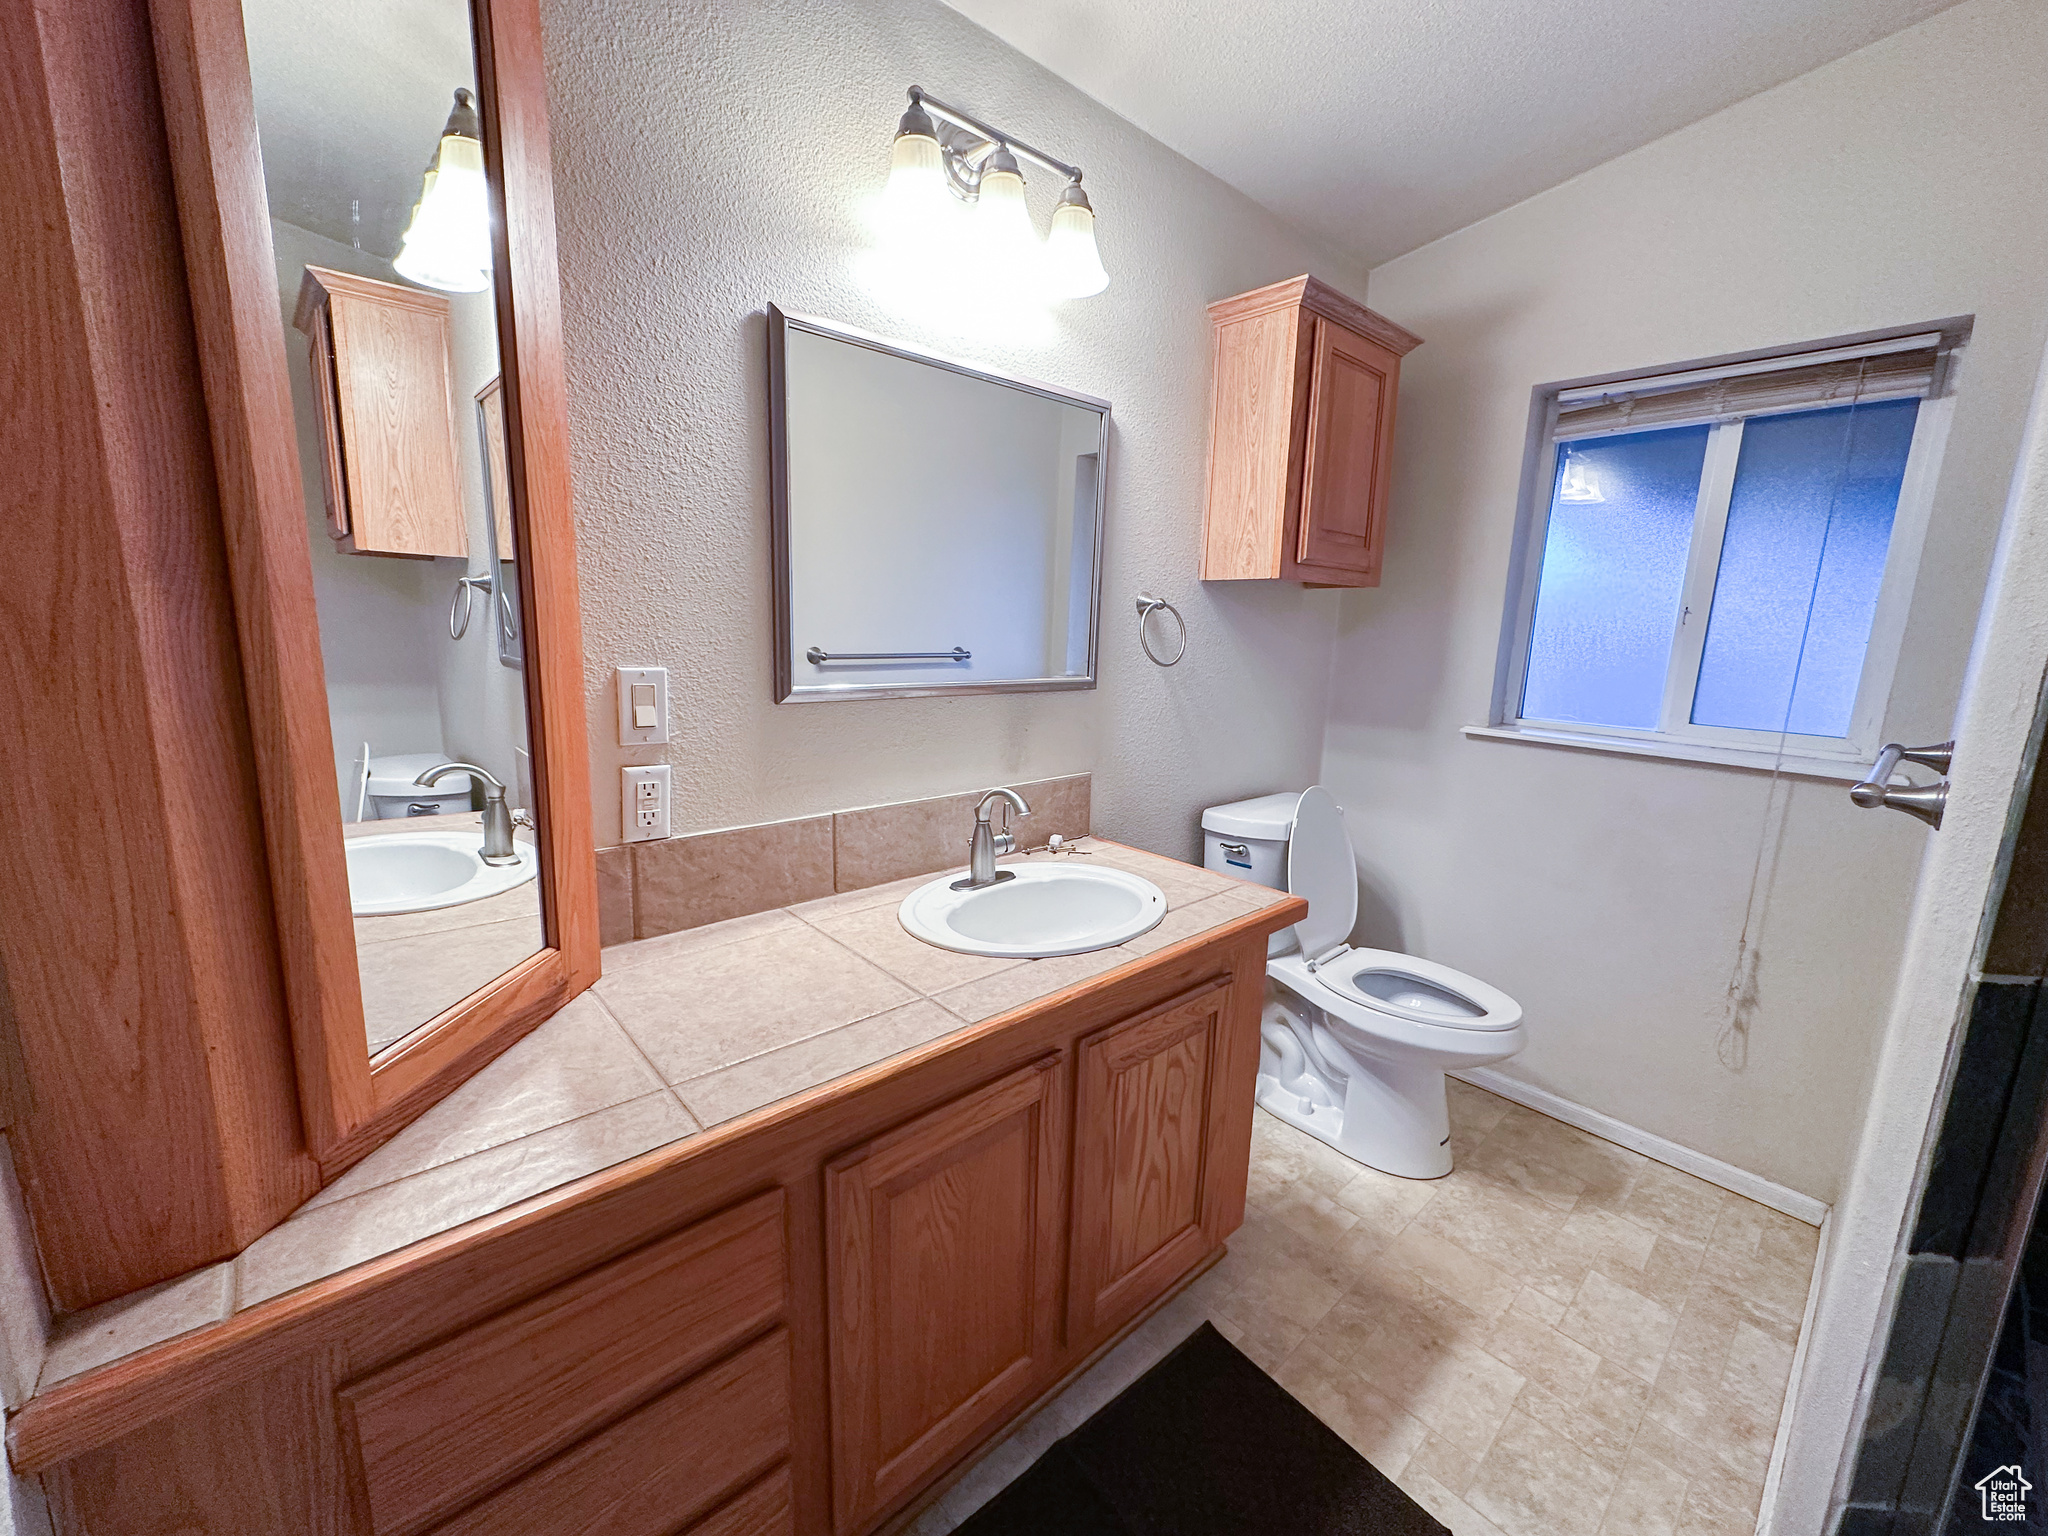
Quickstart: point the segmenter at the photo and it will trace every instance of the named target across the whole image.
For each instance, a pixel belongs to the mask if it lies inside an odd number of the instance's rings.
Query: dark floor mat
[[[1264,1530],[1292,1536],[1449,1536],[1446,1529],[1206,1323],[958,1529],[963,1536],[1236,1536]]]
[[[1129,1529],[1110,1504],[1101,1497],[1063,1441],[1056,1444],[956,1531],[974,1536],[1041,1536],[1056,1531],[1062,1536],[1129,1536]]]

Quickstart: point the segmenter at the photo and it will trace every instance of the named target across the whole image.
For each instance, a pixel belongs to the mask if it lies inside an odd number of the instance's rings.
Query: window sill
[[[1862,781],[1868,765],[1863,760],[1790,752],[1780,757],[1770,752],[1702,743],[1626,738],[1593,733],[1528,727],[1468,725],[1461,727],[1462,734],[1471,739],[1500,741],[1640,757],[1765,772],[1775,770],[1782,775],[1849,784]]]

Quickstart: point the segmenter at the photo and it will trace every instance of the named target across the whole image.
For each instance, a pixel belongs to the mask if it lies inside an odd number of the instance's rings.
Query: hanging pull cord
[[[1813,571],[1794,669],[1776,742],[1739,935],[1724,991],[1721,1025],[1715,1040],[1717,1060],[1730,1071],[1743,1072],[1748,1065],[1752,1026],[1760,1006],[1761,931],[1769,908],[1788,827],[1793,785],[1782,774],[1791,714],[1811,632],[1819,587],[1840,498],[1847,476],[1858,410],[1870,361],[1860,360],[1820,544]]]

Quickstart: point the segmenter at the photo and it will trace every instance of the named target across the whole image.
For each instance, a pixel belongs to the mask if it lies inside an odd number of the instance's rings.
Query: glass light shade
[[[393,264],[400,275],[424,286],[452,292],[477,292],[489,287],[491,259],[487,184],[480,141],[462,134],[444,134],[434,163],[424,178],[422,193]]]
[[[1605,501],[1596,474],[1584,458],[1568,452],[1557,492],[1558,501],[1570,503],[1599,503]]]
[[[973,218],[977,256],[990,279],[1011,286],[1029,286],[1042,280],[1044,248],[1039,241],[1029,213],[1022,176],[1016,170],[1003,169],[983,173]]]
[[[1054,211],[1045,249],[1048,289],[1057,298],[1079,298],[1101,293],[1111,281],[1099,258],[1094,232],[1095,218],[1092,209],[1080,203],[1062,202]]]
[[[887,213],[899,232],[922,232],[951,212],[941,149],[935,137],[918,133],[899,133],[893,143],[890,172],[883,196]]]

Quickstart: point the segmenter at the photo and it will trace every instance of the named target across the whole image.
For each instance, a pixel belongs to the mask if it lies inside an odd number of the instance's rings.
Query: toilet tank
[[[463,814],[472,809],[472,779],[468,773],[449,774],[430,788],[415,784],[418,774],[452,760],[439,752],[373,757],[368,761],[364,819],[394,819],[430,815]]]
[[[1297,791],[1273,794],[1209,808],[1201,817],[1206,869],[1282,890],[1286,889],[1286,860],[1288,841],[1301,792]],[[1276,932],[1269,941],[1269,955],[1283,954],[1296,946],[1292,927]]]

